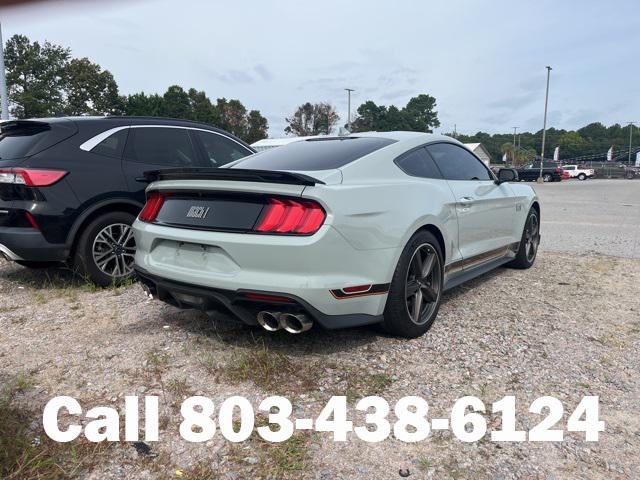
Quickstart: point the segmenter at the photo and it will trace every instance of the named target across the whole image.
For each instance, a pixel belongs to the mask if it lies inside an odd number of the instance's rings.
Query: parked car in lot
[[[585,167],[581,165],[577,165],[563,165],[562,170],[569,173],[569,178],[576,178],[583,181],[589,178],[593,178],[595,175],[595,169]]]
[[[591,162],[590,167],[594,169],[598,178],[622,178],[629,179],[640,178],[640,169],[636,167],[627,165],[622,163],[604,162]]]
[[[0,126],[0,254],[27,267],[40,267],[70,260],[77,269],[98,285],[109,285],[132,273],[135,243],[130,227],[144,204],[146,183],[140,181],[144,171],[170,167],[217,167],[255,152],[247,144],[225,132],[207,125],[193,122],[151,118],[119,117],[76,117],[65,118],[7,121]]]
[[[536,181],[540,176],[540,162],[538,161],[524,166],[517,169],[518,175],[520,181]],[[545,182],[558,182],[562,180],[562,170],[555,162],[544,162],[542,172],[542,177]]]
[[[135,270],[152,297],[183,308],[230,312],[248,325],[260,325],[271,331],[282,328],[294,334],[310,329],[314,322],[328,329],[380,323],[389,333],[412,338],[424,333],[435,319],[443,291],[503,264],[526,269],[534,263],[539,240],[540,206],[532,187],[511,182],[518,176],[514,169],[500,169],[498,178],[464,145],[447,137],[415,132],[373,132],[305,140],[262,152],[220,169],[173,169],[151,173],[146,204],[133,226],[137,245]]]

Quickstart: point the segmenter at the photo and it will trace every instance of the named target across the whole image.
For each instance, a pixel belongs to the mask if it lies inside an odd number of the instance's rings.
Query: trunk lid
[[[257,170],[227,169],[175,169],[145,172],[145,179],[152,181],[147,190],[149,192],[159,191],[165,195],[154,223],[168,226],[193,229],[239,232],[251,232],[265,214],[272,198],[294,199],[301,196],[306,187],[324,183],[324,180],[335,182],[342,179],[340,172],[292,172]],[[313,176],[309,173],[319,174]]]

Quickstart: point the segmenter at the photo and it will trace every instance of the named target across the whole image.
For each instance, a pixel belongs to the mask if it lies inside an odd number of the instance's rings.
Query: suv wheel
[[[628,171],[626,174],[626,178],[629,179],[633,179],[634,177],[635,176],[633,171]]]
[[[408,243],[401,255],[392,280],[384,313],[384,319],[382,326],[388,333],[409,338],[415,338],[423,334],[430,328],[436,317],[440,305],[443,283],[443,257],[438,241],[431,233],[424,231],[414,235]]]
[[[582,181],[586,180],[587,178],[586,174],[582,173],[578,175],[578,179]]]
[[[546,182],[551,182],[553,179],[552,175],[547,173],[543,175],[543,181]]]
[[[84,230],[79,239],[74,258],[74,263],[81,273],[98,286],[106,286],[118,284],[133,274],[133,269],[135,250],[135,242],[131,226],[136,217],[128,212],[112,212],[100,216],[93,220]]]

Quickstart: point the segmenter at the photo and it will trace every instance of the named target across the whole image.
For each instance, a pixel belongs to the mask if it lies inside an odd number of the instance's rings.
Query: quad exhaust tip
[[[304,314],[294,313],[287,313],[264,311],[260,311],[257,315],[257,322],[266,330],[272,332],[277,331],[283,328],[287,332],[294,334],[302,333],[310,329],[313,325],[313,321]]]
[[[257,315],[257,321],[265,330],[273,332],[281,329],[282,327],[280,320],[281,313],[277,312],[261,311]]]

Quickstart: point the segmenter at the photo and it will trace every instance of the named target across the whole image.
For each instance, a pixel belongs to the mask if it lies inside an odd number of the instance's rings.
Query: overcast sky
[[[346,87],[357,89],[352,98],[353,109],[366,100],[402,106],[414,95],[426,92],[436,97],[442,132],[451,132],[455,123],[461,133],[512,131],[512,125],[531,131],[542,129],[546,65],[552,65],[549,124],[557,128],[574,129],[596,120],[608,124],[640,120],[640,66],[637,55],[640,38],[640,4],[635,0],[610,2],[598,1],[565,2],[540,0],[526,2],[494,1],[326,0],[322,1],[214,0],[107,0],[99,1],[46,1],[30,6],[0,10],[4,39],[18,32],[34,40],[46,40],[71,48],[73,56],[89,58],[114,74],[122,93],[163,93],[171,83],[206,91],[210,98],[238,98],[250,109],[259,109],[269,120],[271,136],[282,136],[286,118],[304,101],[330,101],[346,121]]]

